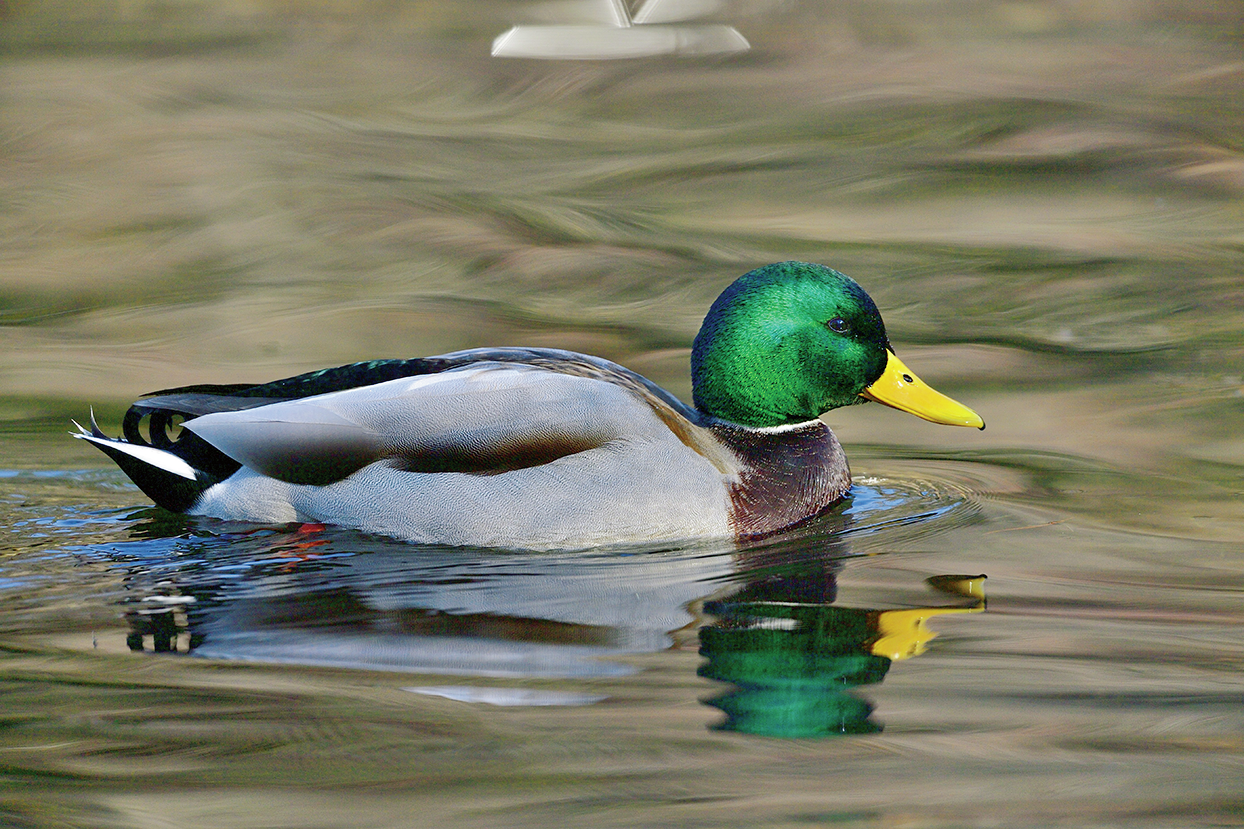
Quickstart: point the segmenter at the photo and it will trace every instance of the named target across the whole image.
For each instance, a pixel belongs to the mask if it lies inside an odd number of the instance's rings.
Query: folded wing
[[[492,474],[546,463],[617,440],[669,436],[669,428],[653,408],[667,408],[663,402],[601,379],[549,371],[521,364],[485,363],[438,373],[401,378],[377,384],[240,410],[209,413],[185,422],[184,427],[237,462],[266,475],[291,483],[323,485],[337,481],[372,463],[383,462],[410,472],[454,472]]]

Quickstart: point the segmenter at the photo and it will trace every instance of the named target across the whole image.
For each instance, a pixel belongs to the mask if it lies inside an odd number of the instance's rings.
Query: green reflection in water
[[[892,661],[868,652],[867,643],[877,635],[868,625],[868,612],[845,608],[809,606],[779,606],[722,602],[706,605],[707,611],[719,617],[717,623],[700,631],[701,653],[709,661],[699,669],[700,676],[734,684],[735,688],[705,701],[728,715],[717,728],[776,737],[810,737],[878,732],[883,727],[869,718],[874,706],[848,692],[851,687],[882,682]]]
[[[937,589],[978,599],[972,607],[881,611],[797,603],[725,600],[706,603],[704,610],[718,619],[700,631],[700,653],[709,660],[697,671],[703,677],[734,684],[735,688],[704,701],[727,714],[719,729],[777,737],[819,737],[880,732],[883,726],[871,718],[874,705],[850,693],[850,688],[882,682],[893,661],[921,654],[934,634],[924,624],[931,615],[984,611],[983,577],[943,576],[928,580]]]

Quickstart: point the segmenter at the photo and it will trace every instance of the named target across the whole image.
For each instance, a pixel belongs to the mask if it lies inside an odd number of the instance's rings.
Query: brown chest
[[[808,424],[783,430],[754,430],[720,424],[711,428],[715,435],[739,457],[742,467],[737,482],[730,486],[730,523],[736,535],[741,538],[765,535],[791,526],[816,515],[842,498],[851,485],[851,478],[845,454],[831,430],[818,420]]]

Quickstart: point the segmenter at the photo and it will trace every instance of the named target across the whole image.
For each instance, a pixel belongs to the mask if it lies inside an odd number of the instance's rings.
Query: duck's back
[[[322,521],[421,542],[526,547],[574,547],[606,542],[730,535],[728,482],[737,479],[736,458],[704,426],[700,414],[638,374],[603,359],[552,349],[482,349],[412,360],[373,361],[313,372],[261,385],[192,386],[158,392],[135,403],[124,419],[125,442],[108,439],[97,429],[83,435],[113,457],[152,499],[170,509],[217,517],[261,522]],[[170,425],[185,420],[179,435]]]
[[[728,481],[737,477],[733,457],[704,429],[657,399],[607,379],[559,372],[528,364],[482,363],[248,410],[206,415],[187,423],[189,430],[243,464],[233,476],[206,490],[189,512],[225,518],[271,521],[322,520],[419,542],[506,547],[581,547],[610,542],[663,540],[730,535]]]

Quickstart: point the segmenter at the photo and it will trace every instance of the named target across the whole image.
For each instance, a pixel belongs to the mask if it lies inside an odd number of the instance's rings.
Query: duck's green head
[[[747,426],[768,427],[808,421],[831,409],[860,402],[864,396],[935,422],[983,427],[983,422],[975,413],[924,384],[893,355],[877,305],[855,281],[822,265],[797,262],[783,262],[762,267],[739,278],[715,300],[694,343],[692,355],[693,395],[697,407],[705,413]]]

